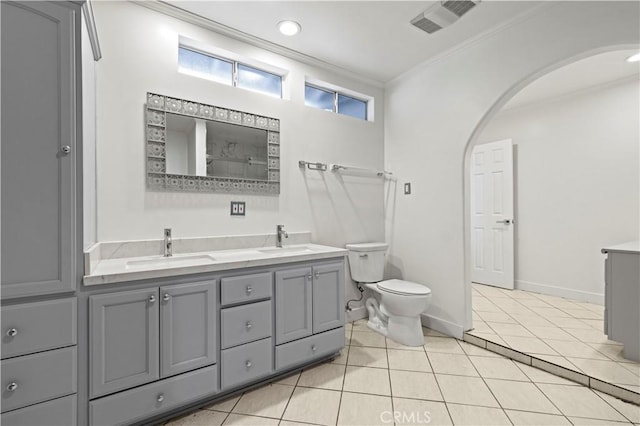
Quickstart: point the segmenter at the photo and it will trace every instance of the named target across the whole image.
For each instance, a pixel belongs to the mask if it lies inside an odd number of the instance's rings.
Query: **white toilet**
[[[362,243],[360,244],[347,244],[346,247],[349,251],[348,256],[352,279],[357,282],[361,283],[381,296],[381,302],[379,307],[376,299],[372,297],[366,300],[365,305],[369,313],[368,327],[382,334],[399,343],[409,346],[422,346],[424,342],[420,314],[425,312],[430,303],[431,291],[428,287],[417,283],[395,279],[382,281],[383,277],[387,244],[383,243]]]

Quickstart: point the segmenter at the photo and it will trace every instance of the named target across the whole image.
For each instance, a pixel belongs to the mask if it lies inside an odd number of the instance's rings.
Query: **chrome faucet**
[[[284,229],[284,225],[277,225],[276,242],[276,247],[281,248],[282,248],[282,238],[288,238],[288,234],[287,233]]]
[[[165,228],[164,231],[164,257],[168,257],[172,256],[172,232],[171,228]]]

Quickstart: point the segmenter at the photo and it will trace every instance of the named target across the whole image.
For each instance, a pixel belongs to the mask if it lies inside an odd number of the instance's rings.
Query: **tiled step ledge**
[[[542,370],[560,377],[570,380],[615,397],[640,406],[640,394],[635,392],[570,369],[524,353],[464,332],[463,340],[468,343],[477,346],[519,362]]]

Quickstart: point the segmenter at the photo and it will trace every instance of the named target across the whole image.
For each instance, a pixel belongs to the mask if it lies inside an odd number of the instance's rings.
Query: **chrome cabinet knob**
[[[308,275],[307,276],[307,280],[312,280],[313,276],[310,274]]]
[[[68,145],[66,145],[61,147],[61,152],[64,154],[69,154],[71,151],[71,147]]]
[[[315,344],[311,346],[311,348],[312,352],[316,352],[317,350],[317,348]]]
[[[13,392],[18,389],[18,384],[16,382],[12,382],[8,384],[6,388],[8,392]]]
[[[149,300],[150,303],[154,303],[156,300],[155,296],[154,295],[150,295],[148,300]]]
[[[251,322],[252,321],[247,321],[246,323],[246,327],[247,331],[251,330],[251,329],[253,326]]]
[[[252,286],[248,285],[246,287],[246,291],[247,295],[250,295],[251,294],[253,290]]]
[[[250,369],[252,366],[252,362],[249,360],[247,360],[245,364],[247,369]]]
[[[157,402],[160,403],[164,401],[164,396],[163,394],[159,394],[157,397]]]
[[[320,275],[320,273],[316,271],[315,274],[314,273],[316,279],[319,279]]]
[[[163,301],[169,301],[171,297],[168,293],[165,293],[163,296]]]
[[[18,330],[15,328],[11,328],[6,331],[6,335],[10,337],[14,337],[18,334]]]

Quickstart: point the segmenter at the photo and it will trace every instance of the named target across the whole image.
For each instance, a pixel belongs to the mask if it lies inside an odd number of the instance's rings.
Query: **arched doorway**
[[[533,342],[544,344],[545,338],[537,334],[551,333],[551,327],[548,331],[544,327],[534,326],[528,327],[523,323],[516,320],[515,316],[510,316],[508,310],[500,310],[493,315],[486,315],[496,320],[496,327],[491,327],[491,331],[499,336],[493,343],[499,346],[512,349],[529,355],[533,358],[539,358],[541,363],[545,361],[557,361],[557,366],[569,369],[575,364],[570,363],[571,358],[567,354],[576,356],[576,365],[582,362],[583,368],[576,368],[576,371],[584,372],[588,376],[596,378],[620,386],[620,383],[616,383],[613,379],[609,380],[606,374],[599,378],[595,369],[591,369],[588,362],[583,362],[581,357],[588,358],[582,354],[592,350],[594,355],[600,364],[611,362],[612,368],[616,367],[613,363],[617,356],[613,351],[606,353],[595,350],[591,342],[598,343],[597,339],[593,340],[592,336],[596,334],[593,330],[580,331],[567,334],[567,337],[585,336],[589,335],[586,342],[582,342],[581,338],[575,338],[572,345],[577,348],[581,345],[586,349],[581,354],[571,350],[564,350],[558,337],[558,347],[550,345],[543,348],[534,347]],[[582,54],[534,73],[513,87],[504,94],[500,98],[485,115],[473,133],[470,139],[465,152],[465,191],[465,269],[466,287],[465,292],[467,313],[466,324],[470,329],[474,321],[472,310],[472,295],[471,287],[473,262],[472,247],[472,224],[471,199],[472,189],[470,185],[472,161],[471,155],[473,150],[478,144],[487,142],[487,138],[483,138],[483,134],[506,104],[512,100],[515,96],[542,77],[550,75],[555,71],[561,72],[567,65],[580,62],[586,58],[591,58],[607,54],[606,52],[612,52],[621,50],[632,49],[637,53],[637,46],[612,46],[606,49],[600,49]],[[495,330],[502,329],[509,329],[508,334],[523,335],[506,338]],[[544,293],[548,296],[553,294],[553,289],[545,289],[537,288],[532,290]],[[558,320],[559,323],[568,323],[575,319],[568,315],[566,320]],[[541,307],[545,304],[544,298],[539,303],[540,311],[544,312],[546,308]],[[486,293],[492,293],[500,295],[510,294],[491,290]],[[554,307],[548,305],[547,313],[552,315]],[[552,334],[548,334],[549,342],[555,342]],[[566,296],[572,293],[560,292],[558,296]],[[594,325],[597,330],[597,318],[593,317]],[[635,155],[635,167],[637,175],[637,155]],[[596,259],[599,253],[599,248],[594,250]],[[578,300],[581,295],[574,292]],[[482,332],[477,332],[476,336],[481,336]],[[518,347],[518,342],[522,342],[522,346]],[[634,81],[637,87],[637,76]],[[561,329],[556,333],[564,333]],[[542,323],[545,319],[541,318],[541,324],[546,325]],[[523,303],[523,310],[527,306]],[[528,339],[530,344],[525,344]],[[499,324],[510,324],[504,326]],[[613,345],[609,347],[616,349]],[[637,64],[634,69],[637,71]],[[535,309],[529,312],[534,313]],[[636,94],[636,104],[638,99]],[[624,374],[624,369],[620,370]],[[549,301],[553,300],[550,296]],[[487,336],[493,333],[487,333]]]

